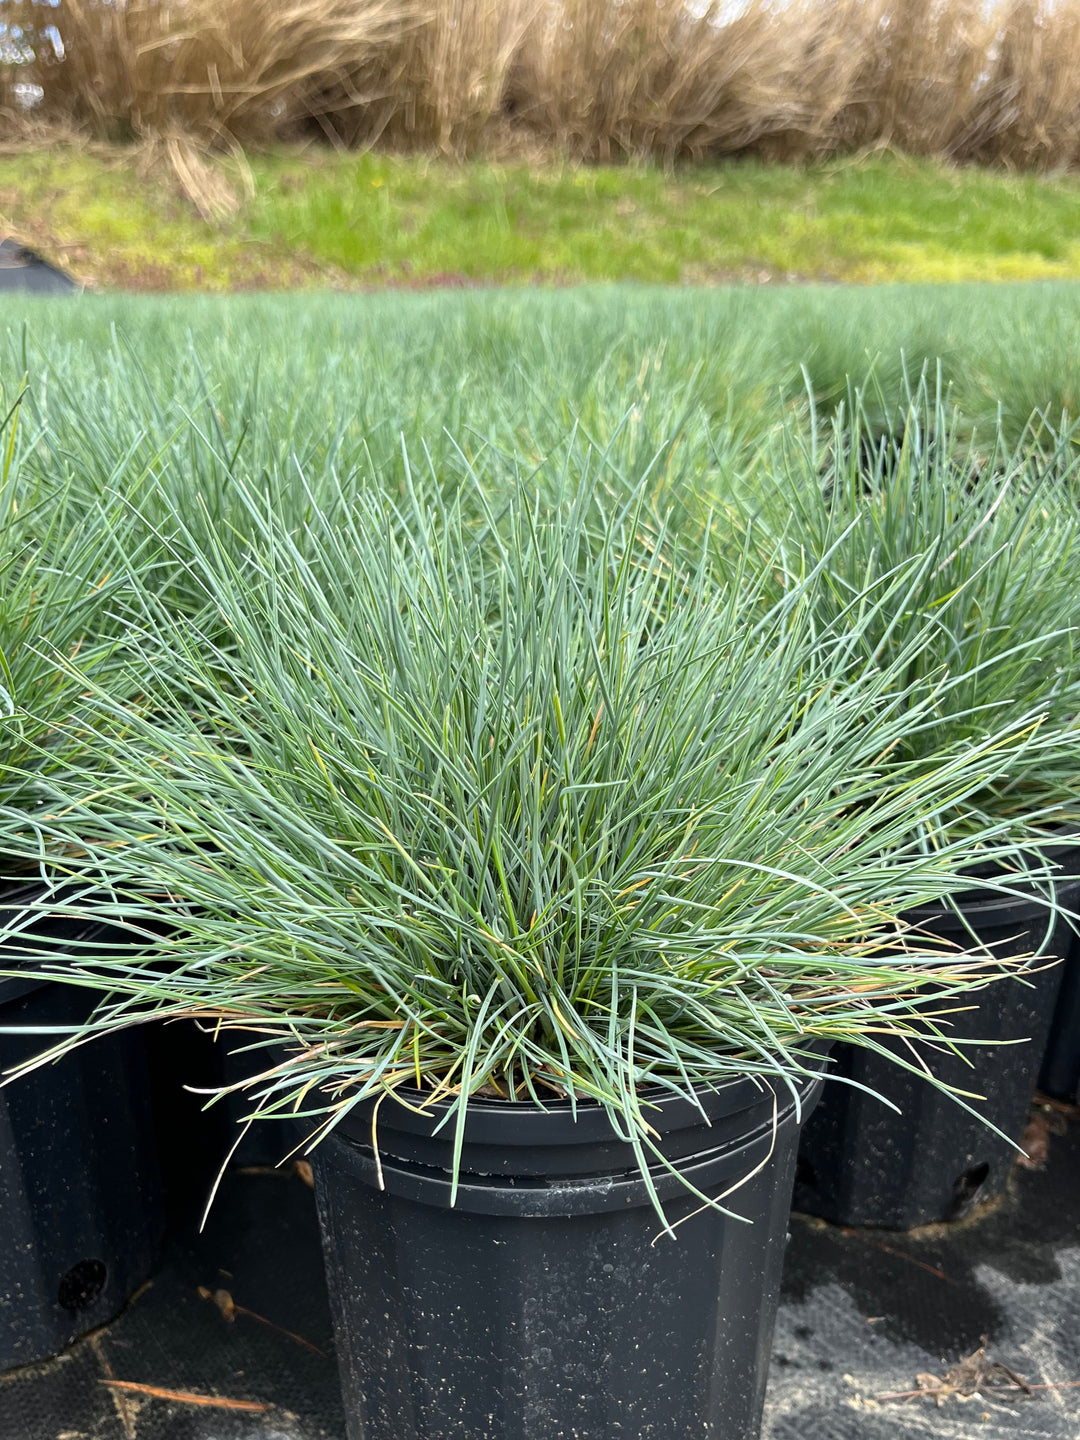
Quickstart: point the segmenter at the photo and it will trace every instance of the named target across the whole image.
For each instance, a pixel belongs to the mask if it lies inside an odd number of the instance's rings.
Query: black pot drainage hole
[[[989,1164],[985,1162],[974,1166],[956,1178],[954,1183],[952,1200],[946,1217],[948,1221],[964,1218],[979,1204],[989,1173]]]
[[[74,1312],[88,1308],[97,1300],[105,1285],[107,1277],[107,1267],[102,1261],[95,1259],[85,1259],[78,1262],[61,1277],[58,1290],[58,1303],[64,1309]]]

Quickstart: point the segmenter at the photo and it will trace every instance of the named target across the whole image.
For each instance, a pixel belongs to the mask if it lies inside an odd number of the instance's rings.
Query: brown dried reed
[[[741,153],[792,160],[892,146],[910,153],[1028,168],[1064,167],[1080,162],[1080,0],[669,0],[134,0],[61,0],[57,9],[31,0],[0,0],[0,24],[22,26],[21,63],[4,63],[4,35],[0,31],[0,107],[13,125],[19,117],[15,83],[38,84],[45,93],[37,115],[111,139],[138,138],[179,148],[180,163],[197,166],[193,145],[254,145],[316,132],[345,147],[378,144],[462,155],[526,141],[581,159],[714,157]],[[63,41],[60,55],[41,32],[54,23]]]
[[[395,42],[424,16],[423,0],[201,0],[64,0],[55,8],[30,0],[0,0],[0,20],[9,16],[38,37],[36,62],[8,69],[8,84],[19,78],[40,85],[44,93],[43,108],[59,119],[87,126],[103,139],[160,138],[179,133],[205,140],[258,143],[271,139],[305,110],[311,93],[381,45]],[[62,41],[59,54],[42,29],[54,25]]]

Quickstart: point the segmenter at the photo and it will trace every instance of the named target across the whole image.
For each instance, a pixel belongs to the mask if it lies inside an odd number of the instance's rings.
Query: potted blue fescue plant
[[[0,920],[10,936],[0,955],[0,1069],[11,1070],[41,1048],[24,1030],[77,1027],[87,1021],[93,997],[32,973],[34,962],[46,954],[54,967],[76,963],[106,937],[91,905],[74,904],[64,917],[48,914],[59,872],[39,846],[26,844],[44,818],[43,799],[50,773],[76,765],[88,776],[99,753],[86,691],[96,684],[121,697],[134,671],[121,657],[118,626],[112,616],[121,584],[105,562],[105,537],[73,510],[68,490],[23,478],[19,460],[38,436],[18,434],[18,398],[0,428],[0,846]],[[7,1232],[0,1259],[0,1371],[42,1359],[114,1316],[152,1270],[163,1224],[141,1037],[115,1034],[102,1046],[80,1050],[32,1076],[23,1087],[0,1091],[0,1209]]]
[[[822,576],[813,596],[819,623],[828,628],[858,622],[863,666],[890,668],[918,634],[927,640],[905,673],[912,695],[922,694],[944,670],[953,678],[921,722],[900,737],[888,760],[912,774],[932,769],[959,747],[983,744],[989,732],[1035,715],[1040,747],[1011,755],[991,782],[917,830],[922,849],[967,844],[971,879],[996,874],[1001,890],[972,889],[911,906],[904,916],[931,943],[1028,960],[1020,979],[984,992],[977,1006],[953,1017],[950,1034],[967,1042],[962,1054],[944,1052],[929,1059],[936,1076],[969,1093],[977,1113],[963,1109],[871,1053],[841,1046],[834,1057],[838,1072],[856,1084],[832,1087],[802,1141],[797,1206],[838,1222],[902,1228],[959,1217],[1001,1192],[1010,1172],[1035,1086],[1080,900],[1074,832],[1080,819],[1078,601],[1075,577],[1080,556],[1080,529],[1070,488],[1067,436],[1054,446],[1008,445],[1000,434],[983,446],[964,433],[942,394],[922,383],[882,439],[880,423],[860,403],[803,441],[792,431],[766,463],[766,482],[745,505],[744,520],[764,553],[783,557],[769,569],[774,598],[811,566]],[[1002,825],[1018,844],[1007,862],[982,853],[980,836]],[[863,624],[866,591],[894,586],[901,572],[907,582]],[[973,1047],[975,1038],[1009,1044]]]
[[[862,618],[829,631],[815,613],[815,573],[768,606],[753,574],[718,583],[709,555],[639,521],[642,496],[605,522],[596,487],[543,506],[525,489],[491,499],[466,486],[451,505],[413,490],[399,503],[364,493],[297,533],[239,481],[246,552],[196,526],[181,563],[205,593],[207,623],[141,596],[137,707],[107,684],[94,689],[111,783],[80,761],[40,782],[47,813],[34,842],[66,858],[56,915],[85,890],[143,945],[36,968],[97,993],[95,1016],[57,1048],[168,1016],[203,1016],[261,1059],[247,1112],[308,1128],[351,1439],[532,1440],[540,1434],[757,1434],[800,1126],[817,1099],[828,1046],[840,1038],[883,1054],[889,1037],[942,1036],[942,1014],[1002,973],[996,962],[923,946],[896,918],[955,891],[969,837],[927,851],[917,840],[1041,741],[1026,717],[942,755],[934,768],[881,762],[946,702],[947,674],[906,678],[928,641],[916,631],[888,664],[860,664],[861,637],[912,583],[907,569],[862,596]],[[990,858],[1006,861],[1005,827],[991,820],[971,832]]]

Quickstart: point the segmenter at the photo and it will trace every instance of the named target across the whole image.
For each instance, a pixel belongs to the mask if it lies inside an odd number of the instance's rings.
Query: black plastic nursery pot
[[[700,1096],[709,1123],[689,1101],[663,1097],[649,1117],[677,1174],[656,1165],[652,1179],[676,1235],[664,1234],[629,1144],[617,1138],[601,1108],[554,1103],[550,1108],[480,1100],[469,1106],[456,1205],[451,1209],[451,1128],[388,1098],[377,1110],[378,1156],[372,1149],[371,1108],[356,1110],[312,1154],[350,1440],[598,1440],[619,1436],[658,1440],[687,1435],[749,1440],[758,1434],[782,1268],[800,1119],[794,1098],[786,1088],[739,1078]],[[718,1213],[684,1189],[680,1175],[727,1206],[752,1223]],[[813,1078],[800,1089],[801,1116],[815,1103],[821,1082]]]
[[[1057,1099],[1080,1103],[1080,935],[1073,933],[1062,971],[1060,989],[1039,1078],[1039,1090]]]
[[[1062,967],[1050,960],[1064,956],[1073,938],[1068,920],[1038,898],[987,897],[986,891],[957,896],[958,913],[942,906],[914,910],[907,917],[924,931],[965,950],[980,945],[996,958],[1037,955],[1018,977],[1000,980],[972,996],[947,1003],[960,1008],[950,1018],[948,1033],[954,1038],[1012,1042],[962,1047],[969,1064],[951,1053],[921,1050],[936,1077],[982,1099],[971,1103],[1012,1145],[923,1079],[866,1050],[838,1044],[823,1098],[801,1138],[794,1199],[795,1208],[838,1224],[906,1230],[930,1223],[958,1220],[1003,1191],[1023,1135],[1061,983]],[[1074,881],[1057,887],[1059,905],[1076,906],[1080,885]],[[899,1108],[899,1115],[876,1098],[840,1081],[848,1080],[875,1092]],[[893,1047],[909,1061],[912,1053]]]
[[[142,1039],[137,1031],[125,1031],[82,1047],[57,1063],[39,1069],[0,1090],[0,1209],[5,1237],[0,1249],[0,1371],[22,1366],[56,1354],[72,1340],[113,1318],[153,1270],[162,1236],[163,1218]],[[93,996],[77,987],[28,979],[0,979],[0,1026],[50,1027],[82,1023],[92,1008]],[[62,957],[64,943],[89,944],[102,929],[93,920],[36,920],[31,933],[49,946],[50,960]],[[0,1034],[0,1068],[6,1070],[48,1047],[48,1036],[4,1034]],[[6,893],[4,906],[32,901],[33,890]]]
[[[281,1121],[261,1121],[248,1126],[243,1121],[253,1104],[244,1093],[228,1094],[209,1104],[211,1092],[256,1076],[270,1064],[270,1059],[234,1052],[246,1042],[234,1031],[215,1036],[212,1022],[181,1021],[155,1022],[144,1027],[155,1129],[159,1138],[159,1158],[169,1222],[179,1232],[197,1228],[218,1175],[226,1164],[233,1169],[274,1168],[287,1157],[304,1137],[304,1130]]]

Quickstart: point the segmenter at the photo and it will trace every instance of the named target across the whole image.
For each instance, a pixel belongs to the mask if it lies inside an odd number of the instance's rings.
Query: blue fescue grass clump
[[[1008,820],[1016,835],[1038,840],[1080,820],[1080,594],[1075,583],[1080,561],[1080,515],[1076,503],[1076,452],[1069,432],[1055,440],[1038,420],[1019,444],[1009,444],[1000,431],[989,445],[978,446],[944,395],[924,379],[883,428],[877,398],[868,407],[856,393],[850,407],[805,434],[786,432],[763,466],[763,480],[742,511],[742,529],[770,560],[768,590],[776,597],[812,568],[821,573],[813,601],[821,626],[858,628],[862,666],[890,668],[918,635],[924,642],[904,672],[912,696],[932,690],[935,675],[946,671],[953,682],[935,701],[931,719],[901,737],[891,759],[932,768],[951,747],[980,744],[990,732],[1028,720],[1039,729],[1039,749],[1018,753],[993,781],[944,821],[946,834],[976,832],[990,821]],[[867,612],[865,596],[891,588],[894,602]],[[928,847],[941,843],[942,834],[926,834]],[[730,550],[726,527],[720,537]]]
[[[26,479],[23,473],[26,452],[43,443],[42,434],[26,421],[20,392],[0,421],[0,800],[7,823],[0,822],[0,883],[27,879],[27,859],[13,843],[13,826],[22,832],[38,823],[46,776],[77,763],[89,771],[95,763],[96,744],[87,704],[87,684],[103,685],[117,700],[126,696],[134,674],[121,655],[123,636],[113,608],[126,578],[109,570],[111,547],[67,486]]]
[[[655,1087],[685,1094],[748,1073],[793,1086],[819,1063],[812,1042],[841,1038],[880,1049],[887,1035],[938,1035],[951,998],[986,983],[1000,967],[929,946],[898,917],[957,888],[969,835],[928,852],[918,839],[1042,742],[1028,714],[939,752],[934,767],[885,758],[935,719],[955,684],[944,666],[909,680],[931,637],[919,629],[876,667],[862,663],[866,639],[910,589],[921,555],[865,591],[837,626],[821,625],[817,590],[829,577],[824,563],[769,606],[757,570],[718,584],[709,553],[645,521],[645,491],[604,513],[591,489],[545,505],[523,488],[492,501],[473,490],[448,503],[420,485],[399,503],[373,492],[353,496],[332,524],[283,522],[259,490],[237,484],[233,497],[247,543],[176,518],[189,549],[179,560],[207,602],[199,613],[173,611],[156,586],[142,587],[132,664],[141,686],[137,705],[91,683],[110,780],[80,761],[38,783],[50,819],[25,835],[129,929],[131,943],[62,967],[63,976],[102,990],[103,1002],[86,1033],[153,1017],[192,1015],[285,1043],[289,1059],[256,1087],[260,1113],[300,1112],[326,1129],[364,1097],[408,1089],[450,1104],[460,1142],[468,1103],[480,1096],[602,1104],[647,1164],[652,1144],[645,1093]],[[976,836],[992,853],[1011,854],[1005,826],[984,821]]]
[[[1001,968],[927,945],[903,917],[968,886],[972,854],[1015,870],[1033,838],[1076,813],[1076,489],[1071,432],[1041,417],[1021,433],[987,424],[978,383],[957,413],[901,368],[877,367],[872,404],[847,370],[841,387],[786,366],[782,337],[804,300],[617,294],[568,298],[502,297],[293,308],[286,302],[80,311],[54,362],[37,361],[29,333],[14,334],[2,372],[37,367],[5,460],[1,647],[12,683],[0,835],[10,873],[32,871],[57,887],[38,907],[93,905],[128,932],[90,956],[66,955],[48,972],[99,991],[102,1003],[83,1036],[152,1017],[199,1016],[259,1047],[286,1047],[253,1088],[252,1111],[304,1114],[320,1134],[360,1100],[392,1091],[447,1103],[460,1139],[468,1105],[486,1098],[601,1105],[649,1163],[649,1090],[687,1093],[750,1073],[796,1088],[830,1038],[883,1049],[890,1036],[948,1038],[947,1012]],[[878,339],[893,344],[903,301],[891,298]]]

